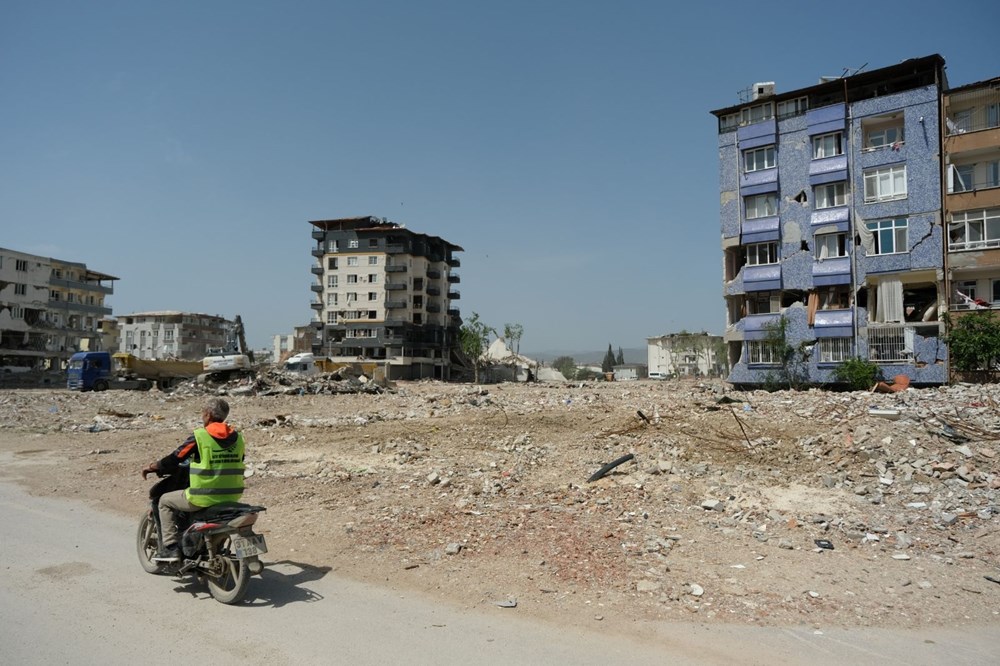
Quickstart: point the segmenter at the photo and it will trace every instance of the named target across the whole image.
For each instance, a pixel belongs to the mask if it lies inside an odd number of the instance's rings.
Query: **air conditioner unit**
[[[775,93],[775,82],[758,82],[753,85],[752,100],[757,101],[755,100],[773,96]]]

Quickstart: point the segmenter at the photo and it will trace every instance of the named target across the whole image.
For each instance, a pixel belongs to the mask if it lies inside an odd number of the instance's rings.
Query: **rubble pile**
[[[733,391],[723,382],[655,382],[453,385],[430,381],[385,386],[351,375],[304,377],[275,372],[218,387],[183,385],[172,393],[31,391],[0,391],[0,442],[5,452],[54,448],[76,463],[61,484],[107,502],[115,490],[141,498],[144,489],[130,473],[174,445],[193,425],[205,393],[229,395],[233,423],[248,436],[248,492],[268,508],[268,543],[276,546],[275,557],[334,559],[339,571],[465,598],[520,598],[519,610],[532,605],[560,613],[601,608],[639,618],[684,617],[770,623],[894,624],[996,622],[1000,590],[1000,516],[1000,387],[969,385],[879,393]]]

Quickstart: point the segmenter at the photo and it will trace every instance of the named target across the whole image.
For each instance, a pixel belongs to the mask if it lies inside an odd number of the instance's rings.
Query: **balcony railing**
[[[324,288],[322,284],[318,284],[314,283],[310,287],[312,291],[318,293],[322,293]]]
[[[448,292],[448,298],[452,300],[456,300],[460,299],[460,292],[456,290],[453,290]]]
[[[934,337],[940,333],[940,326],[937,322],[924,324],[898,324],[870,325],[867,330],[868,336],[868,354],[869,360],[879,363],[905,363],[913,361],[915,336]]]
[[[950,136],[987,129],[1000,127],[1000,90],[989,88],[985,88],[977,90],[971,90],[964,93],[957,93],[950,96],[946,122],[946,134]]]
[[[440,279],[442,274],[440,270],[434,269],[428,269],[426,272],[426,277],[430,279]]]
[[[426,306],[426,311],[429,313],[440,313],[441,309],[440,305],[432,303],[428,303]]]
[[[405,290],[407,287],[407,285],[403,283],[387,282],[385,285],[385,289],[390,291],[397,290]]]
[[[314,229],[312,232],[312,237],[314,240],[321,241],[325,238],[325,231],[321,229]]]
[[[456,284],[460,282],[460,276],[456,274],[449,274],[447,279],[448,283],[452,284]]]
[[[400,254],[405,252],[406,250],[405,246],[401,244],[391,244],[386,246],[386,254]]]
[[[318,248],[314,248],[311,252],[312,256],[319,258],[323,257],[325,253],[325,250],[321,247],[316,247]]]
[[[322,301],[316,300],[314,300],[310,303],[310,307],[315,310],[322,310],[324,306],[323,305]]]
[[[406,272],[409,268],[404,264],[393,264],[385,266],[385,271],[388,273],[399,273]]]
[[[49,285],[62,287],[70,289],[76,289],[101,293],[107,295],[113,294],[113,287],[101,285],[93,282],[87,282],[51,277],[49,280]]]
[[[447,260],[448,266],[454,268],[460,267],[461,265],[460,259],[456,257],[452,257]]]
[[[407,302],[404,300],[385,300],[385,309],[403,309],[407,307]]]
[[[432,286],[428,286],[426,289],[426,294],[433,296],[440,296],[441,292],[440,288]]]
[[[311,273],[319,276],[323,275],[324,271],[323,267],[319,265],[313,265],[311,268]]]

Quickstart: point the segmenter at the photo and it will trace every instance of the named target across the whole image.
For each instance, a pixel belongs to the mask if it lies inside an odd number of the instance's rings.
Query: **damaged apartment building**
[[[451,305],[461,297],[456,287],[461,278],[452,270],[461,265],[456,255],[462,248],[437,237],[414,232],[399,224],[371,216],[312,221],[312,236],[316,244],[312,253],[318,262],[311,268],[318,281],[311,287],[316,295],[311,307],[316,311],[313,324],[317,332],[313,353],[339,363],[374,364],[384,369],[387,379],[451,379],[452,359],[459,346],[458,336],[461,323],[459,310]]]
[[[956,319],[973,310],[1000,308],[1000,77],[947,90],[942,101],[944,144],[943,156],[945,193],[944,211],[948,232],[946,260],[946,280],[950,297],[949,312]]]
[[[937,385],[949,380],[942,318],[947,309],[942,218],[942,93],[947,89],[943,57],[932,55],[876,70],[823,80],[815,86],[778,94],[773,83],[756,84],[740,105],[713,111],[719,124],[720,202],[727,324],[725,336],[731,369],[730,382],[755,386],[769,381],[784,362],[779,351],[785,346],[801,351],[798,370],[809,383],[831,383],[836,366],[853,357],[875,361],[886,376],[907,375],[913,385]]]
[[[88,269],[84,264],[28,254],[0,247],[0,368],[10,372],[21,370],[59,370],[72,354],[81,350],[95,350],[101,347],[100,321],[112,313],[107,297],[113,294],[113,282],[119,278]]]

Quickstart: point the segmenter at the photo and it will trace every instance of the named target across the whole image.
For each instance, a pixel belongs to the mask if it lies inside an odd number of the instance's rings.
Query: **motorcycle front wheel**
[[[158,551],[158,538],[155,520],[150,516],[148,511],[144,511],[140,517],[137,533],[136,549],[139,561],[144,571],[153,574],[163,573],[163,566],[153,560]]]
[[[227,536],[217,545],[217,551],[223,562],[223,572],[221,576],[207,576],[206,580],[209,591],[213,598],[224,604],[233,604],[239,602],[244,597],[249,583],[250,573],[244,562],[236,558],[230,547],[231,539]]]

